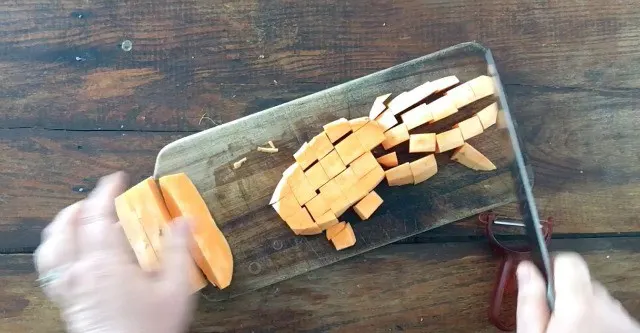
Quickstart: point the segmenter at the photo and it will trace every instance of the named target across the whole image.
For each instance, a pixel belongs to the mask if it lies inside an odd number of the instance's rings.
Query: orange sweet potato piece
[[[379,96],[375,99],[371,109],[369,113],[369,117],[370,119],[374,119],[379,116],[382,112],[386,110],[387,106],[386,103],[391,95],[391,93]]]
[[[427,152],[435,152],[436,148],[436,133],[423,133],[421,134],[411,134],[410,136],[409,153]]]
[[[349,223],[346,223],[344,229],[334,236],[331,240],[334,246],[338,251],[355,245],[356,241],[355,235],[351,226]]]
[[[195,261],[205,274],[208,280],[220,289],[224,289],[230,285],[233,273],[233,257],[228,243],[224,235],[217,226],[205,202],[194,185],[185,173],[170,175],[159,178],[160,188],[169,212],[173,218],[184,216],[191,218],[192,222],[191,228],[194,241],[191,251]]]
[[[458,128],[454,128],[450,130],[436,135],[437,148],[436,151],[437,153],[443,152],[462,146],[464,143],[464,141],[461,130]]]
[[[462,135],[464,140],[469,140],[469,139],[482,133],[483,131],[483,127],[480,120],[479,116],[474,116],[470,118],[463,121],[459,123],[454,126],[460,128]]]
[[[498,109],[497,103],[493,103],[477,113],[476,115],[477,115],[481,122],[483,127],[485,130],[496,123],[497,119]]]
[[[412,184],[414,182],[413,175],[411,171],[410,163],[407,162],[401,165],[395,167],[391,169],[385,171],[386,178],[389,186],[399,186],[408,184]]]
[[[371,191],[359,202],[353,207],[358,216],[363,220],[367,220],[380,206],[383,202],[383,200],[375,191]]]
[[[338,140],[344,136],[351,131],[351,127],[349,122],[344,118],[340,118],[323,126],[324,131],[332,143],[336,142]]]
[[[407,128],[405,124],[400,124],[385,132],[385,139],[382,143],[383,149],[387,150],[399,144],[409,140],[409,133]]]
[[[142,269],[146,271],[156,271],[159,267],[159,262],[162,257],[162,234],[166,234],[170,230],[168,226],[172,220],[154,178],[147,178],[116,198],[115,203],[117,215]],[[206,281],[194,262],[189,272],[193,293],[206,286]]]
[[[347,222],[340,222],[330,227],[326,230],[326,236],[328,240],[331,240],[346,227]]]
[[[488,171],[497,169],[496,167],[490,160],[477,150],[466,142],[464,145],[456,150],[452,157],[452,159],[474,170]]]
[[[390,153],[389,153],[378,158],[377,159],[378,163],[383,166],[389,168],[391,168],[397,166],[399,162],[398,161],[397,155],[395,151]]]
[[[420,183],[430,178],[437,173],[438,169],[436,160],[434,155],[431,154],[410,163],[411,170],[414,178],[414,184]]]

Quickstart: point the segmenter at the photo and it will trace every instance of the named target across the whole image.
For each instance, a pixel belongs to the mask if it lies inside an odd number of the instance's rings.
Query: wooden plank
[[[488,154],[499,168],[494,172],[476,172],[451,162],[445,154],[439,155],[440,172],[431,181],[403,188],[391,189],[381,187],[381,195],[387,204],[368,222],[354,226],[358,241],[355,247],[337,253],[322,237],[296,237],[268,204],[272,192],[280,180],[282,171],[294,162],[292,154],[304,143],[321,131],[321,125],[340,118],[355,118],[365,115],[374,99],[385,92],[407,91],[421,83],[456,74],[463,82],[486,73],[487,66],[484,60],[484,49],[474,44],[467,44],[427,56],[265,111],[237,121],[184,138],[167,146],[159,153],[154,173],[156,177],[184,171],[197,187],[233,250],[234,256],[234,284],[220,296],[213,290],[217,297],[234,296],[331,263],[457,220],[514,200],[513,183],[510,173],[510,144],[497,126],[487,131],[474,146]],[[256,151],[256,147],[271,139],[280,149],[279,154],[265,154]],[[469,116],[484,106],[476,104],[458,112]],[[241,169],[233,170],[231,164],[244,156],[248,159]],[[357,217],[346,215],[342,219],[350,222],[359,221]],[[283,249],[274,251],[276,243],[289,245]],[[407,204],[421,209],[406,209]],[[408,147],[408,141],[403,144],[405,152]],[[447,120],[437,126],[446,126]]]
[[[228,301],[212,302],[201,299],[191,330],[195,332],[227,331],[264,332],[322,331],[327,332],[380,331],[443,332],[498,332],[486,321],[487,306],[498,263],[484,242],[464,242],[466,243],[390,245]],[[58,312],[33,283],[36,277],[33,271],[32,258],[28,255],[0,255],[0,283],[5,287],[0,293],[0,331],[17,333],[36,332],[62,332],[62,324],[58,317]],[[583,254],[590,265],[594,277],[605,285],[633,316],[640,317],[640,303],[638,295],[640,288],[640,246],[637,238],[554,239],[552,248],[556,250],[575,250]]]
[[[117,128],[168,130],[199,130],[198,120],[205,111],[216,121],[226,122],[247,114],[386,68],[460,42],[478,40],[492,48],[504,73],[505,83],[601,89],[637,89],[640,75],[635,40],[640,12],[633,0],[616,2],[594,1],[535,3],[525,0],[498,0],[475,2],[461,0],[430,2],[415,0],[388,2],[369,0],[353,2],[323,1],[271,1],[267,4],[254,0],[244,0],[225,7],[219,3],[188,0],[164,0],[155,2],[151,12],[145,2],[120,2],[114,5],[110,0],[98,0],[80,4],[70,0],[60,0],[54,5],[44,0],[11,3],[0,17],[4,23],[0,30],[0,69],[2,73],[0,109],[2,127],[60,127],[80,129]],[[133,43],[128,53],[119,47],[126,38]]]

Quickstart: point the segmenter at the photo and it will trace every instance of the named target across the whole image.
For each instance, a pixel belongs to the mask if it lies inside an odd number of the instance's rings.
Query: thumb
[[[541,333],[545,332],[550,316],[548,306],[546,300],[546,285],[542,276],[536,267],[530,262],[525,261],[519,264],[517,271],[518,285],[517,318],[517,332],[522,333]]]
[[[180,218],[173,221],[165,232],[162,254],[162,270],[160,276],[160,282],[165,292],[169,292],[173,297],[191,294],[192,290],[190,276],[193,272],[195,265],[189,251],[189,247],[192,240],[190,231],[189,220]]]

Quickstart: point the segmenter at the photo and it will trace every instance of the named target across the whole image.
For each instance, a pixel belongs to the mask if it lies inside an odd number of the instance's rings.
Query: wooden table
[[[198,0],[120,1],[55,1],[5,2],[0,11],[0,287],[0,332],[63,331],[57,311],[35,287],[31,253],[39,242],[39,232],[60,208],[84,197],[101,175],[124,168],[137,182],[151,173],[157,150],[173,140],[464,41],[477,40],[493,49],[536,174],[535,193],[543,216],[556,217],[554,249],[581,251],[593,267],[593,272],[636,317],[640,316],[640,149],[640,116],[640,9],[635,1],[542,1],[512,0],[472,1],[375,0],[351,1],[202,1]],[[192,330],[196,332],[243,331],[495,331],[486,320],[487,303],[497,266],[475,220],[460,222],[223,303],[201,302]],[[514,215],[514,205],[497,210],[502,215]]]

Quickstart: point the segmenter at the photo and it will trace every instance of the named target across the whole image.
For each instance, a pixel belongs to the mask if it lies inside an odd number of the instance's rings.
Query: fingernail
[[[531,278],[531,268],[528,264],[524,263],[518,267],[517,272],[518,283],[519,285],[523,285],[529,282]]]

